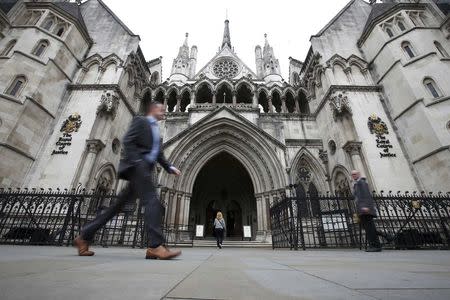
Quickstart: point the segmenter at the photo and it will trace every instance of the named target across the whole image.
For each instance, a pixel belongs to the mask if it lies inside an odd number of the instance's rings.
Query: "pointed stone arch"
[[[289,174],[289,178],[291,183],[297,184],[299,180],[303,180],[304,185],[306,188],[306,183],[312,182],[320,192],[325,192],[329,190],[329,185],[328,187],[326,173],[322,166],[321,162],[316,158],[315,158],[309,150],[304,147],[302,147],[297,153],[293,160],[291,164],[291,168]],[[300,178],[298,172],[305,164],[309,168],[310,174],[309,172],[310,179],[306,179],[304,180]],[[307,174],[303,175],[307,177]]]
[[[174,149],[169,158],[177,166],[184,171],[182,175],[178,177],[170,176],[166,174],[162,174],[161,179],[162,186],[172,187],[176,190],[191,194],[196,176],[203,166],[210,158],[219,153],[225,151],[241,162],[249,174],[257,194],[275,190],[282,189],[286,186],[286,179],[283,170],[283,164],[278,157],[280,152],[284,152],[283,145],[272,141],[268,141],[268,137],[263,133],[250,126],[228,118],[219,118],[193,129],[188,136],[181,137],[179,142],[170,147]],[[169,141],[169,146],[173,142]]]
[[[331,177],[333,192],[339,195],[346,195],[351,194],[350,172],[343,166],[339,164],[333,168],[331,175]]]
[[[211,93],[214,92],[215,88],[214,87],[214,83],[210,80],[207,78],[204,79],[199,81],[194,85],[194,90],[195,94],[197,94],[199,89],[201,86],[205,85],[210,89]]]
[[[243,85],[247,85],[247,86],[250,90],[254,94],[256,89],[254,83],[247,78],[245,77],[243,77],[239,79],[235,85],[235,89],[237,90]]]

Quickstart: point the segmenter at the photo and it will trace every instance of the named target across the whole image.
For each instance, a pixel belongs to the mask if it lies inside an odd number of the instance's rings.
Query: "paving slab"
[[[130,299],[428,299],[450,299],[450,251],[384,251],[380,253],[367,253],[357,250],[317,250],[297,251],[262,249],[246,249],[184,248],[182,256],[172,261],[144,260],[145,249],[117,248],[94,248],[96,255],[92,257],[76,257],[75,249],[66,247],[14,246],[0,245],[0,299],[63,299],[67,300]]]

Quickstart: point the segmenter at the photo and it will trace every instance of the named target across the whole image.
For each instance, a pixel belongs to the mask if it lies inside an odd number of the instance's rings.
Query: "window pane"
[[[36,56],[40,56],[44,51],[46,47],[46,45],[42,43],[38,46],[38,47],[35,53]]]
[[[398,25],[401,31],[404,31],[406,29],[403,23],[402,22],[398,22]]]
[[[439,96],[439,95],[435,87],[432,82],[428,82],[427,84],[426,82],[426,85],[429,90],[433,96],[434,98],[438,98]]]
[[[413,58],[414,56],[414,54],[411,49],[410,46],[406,45],[405,44],[404,49],[410,58]]]
[[[393,35],[392,31],[388,28],[387,30],[386,28],[386,31],[389,36],[389,37],[393,37]]]
[[[44,29],[48,30],[52,27],[53,23],[53,21],[51,20],[49,20],[45,23],[44,28]]]
[[[16,96],[18,93],[23,83],[23,81],[21,80],[16,80],[14,83],[12,88],[9,94],[13,96]]]

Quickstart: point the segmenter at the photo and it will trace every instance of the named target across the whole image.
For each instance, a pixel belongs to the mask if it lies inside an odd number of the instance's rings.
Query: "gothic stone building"
[[[215,210],[222,209],[229,224],[229,233],[242,236],[242,225],[251,225],[253,236],[263,239],[269,231],[268,209],[271,202],[293,191],[288,187],[294,185],[297,194],[349,190],[349,171],[360,169],[375,191],[417,190],[436,191],[448,189],[450,181],[450,86],[447,81],[450,70],[450,25],[447,1],[385,1],[381,3],[352,0],[319,32],[310,38],[311,47],[303,61],[290,58],[289,79],[282,78],[278,61],[266,35],[263,47],[255,46],[255,69],[248,66],[235,54],[227,19],[219,50],[204,67],[197,68],[197,47],[188,45],[187,35],[166,82],[161,80],[161,57],[146,62],[139,45],[140,38],[128,29],[101,0],[75,1],[23,1],[1,0],[0,9],[0,185],[8,187],[82,187],[104,190],[119,190],[124,183],[117,180],[116,171],[121,151],[121,139],[132,117],[141,111],[143,104],[153,100],[163,103],[167,110],[167,119],[161,123],[166,156],[184,172],[180,177],[174,177],[158,170],[160,196],[166,207],[166,221],[178,224],[208,224]]]

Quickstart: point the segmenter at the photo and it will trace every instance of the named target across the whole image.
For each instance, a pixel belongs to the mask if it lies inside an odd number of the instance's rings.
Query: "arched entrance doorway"
[[[208,237],[212,236],[213,228],[213,223],[215,216],[218,211],[222,211],[227,227],[226,236],[232,238],[241,239],[243,232],[243,225],[250,225],[254,231],[257,227],[257,210],[253,184],[247,171],[240,161],[230,154],[226,152],[221,152],[214,156],[202,167],[195,180],[190,206],[189,219],[189,223],[192,225],[204,224],[205,228],[205,236]]]

